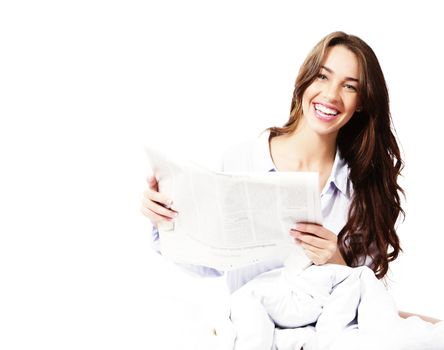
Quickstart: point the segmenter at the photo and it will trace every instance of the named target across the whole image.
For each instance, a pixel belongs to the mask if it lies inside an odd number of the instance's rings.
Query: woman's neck
[[[316,171],[320,173],[328,172],[329,174],[334,161],[336,150],[336,135],[320,135],[314,132],[310,129],[301,127],[296,129],[293,133],[276,137],[271,140],[270,145],[270,152],[274,162],[278,170],[287,171]]]

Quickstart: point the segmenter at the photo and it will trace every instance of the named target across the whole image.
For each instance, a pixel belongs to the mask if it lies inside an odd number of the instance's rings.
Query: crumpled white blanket
[[[284,268],[275,270],[262,274],[246,284],[231,296],[231,320],[235,335],[234,344],[227,345],[226,349],[243,350],[293,350],[297,349],[312,350],[368,350],[444,350],[444,321],[434,325],[414,316],[404,320],[399,317],[394,301],[383,285],[369,268],[365,267],[352,268],[340,265],[329,264],[320,266],[312,265],[297,276],[291,274]]]

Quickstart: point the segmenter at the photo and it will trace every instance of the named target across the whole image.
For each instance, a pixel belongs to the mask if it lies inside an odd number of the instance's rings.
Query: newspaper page
[[[222,271],[227,271],[274,258],[280,258],[284,261],[290,262],[294,269],[302,270],[311,263],[300,246],[296,244],[289,234],[290,229],[298,222],[322,223],[319,190],[318,173],[306,172],[223,173],[211,171],[193,163],[174,160],[152,149],[146,149],[153,173],[158,180],[159,190],[173,200],[172,209],[177,211],[178,215],[174,222],[159,226],[161,254],[174,262],[206,266]]]

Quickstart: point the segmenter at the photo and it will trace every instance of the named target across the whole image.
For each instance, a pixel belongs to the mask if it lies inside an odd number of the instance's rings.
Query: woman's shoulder
[[[230,147],[224,152],[223,159],[223,171],[230,172],[243,172],[264,171],[268,171],[270,166],[271,160],[268,143],[269,133],[268,131],[263,131],[259,136],[249,138]]]

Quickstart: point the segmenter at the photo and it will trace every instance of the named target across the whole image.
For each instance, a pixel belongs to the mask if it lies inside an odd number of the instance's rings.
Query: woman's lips
[[[333,108],[325,106],[325,105],[317,103],[314,103],[313,106],[315,116],[319,119],[323,121],[331,121],[335,119],[340,115],[339,111]]]

